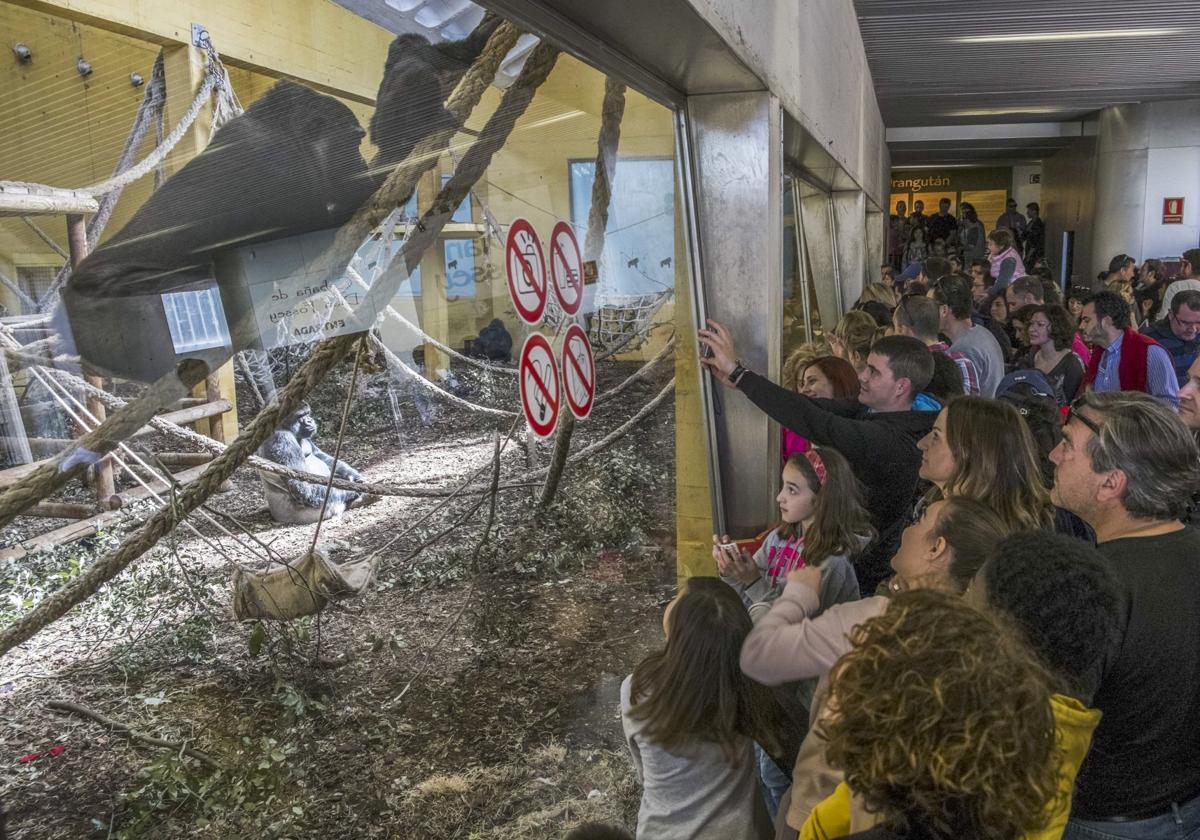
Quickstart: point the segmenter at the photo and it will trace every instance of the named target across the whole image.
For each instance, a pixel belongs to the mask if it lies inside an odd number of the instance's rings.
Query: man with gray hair
[[[1191,837],[1200,829],[1200,632],[1200,532],[1180,522],[1200,481],[1200,451],[1189,429],[1170,408],[1147,394],[1132,392],[1088,392],[1072,405],[1060,442],[1049,456],[1055,467],[1054,503],[1077,514],[1095,529],[1097,546],[1120,581],[1122,624],[1118,640],[1102,663],[1101,683],[1093,704],[1104,713],[1077,779],[1071,819],[1063,840],[1102,836],[1116,838]]]

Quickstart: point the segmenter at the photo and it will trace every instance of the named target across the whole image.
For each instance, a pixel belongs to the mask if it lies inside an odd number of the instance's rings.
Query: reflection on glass
[[[444,242],[444,254],[447,297],[473,297],[475,293],[475,258],[475,241],[471,239],[449,239]]]
[[[615,297],[653,294],[674,288],[674,166],[672,158],[640,159],[618,158],[603,255],[606,272],[603,287],[606,294]],[[571,220],[578,231],[586,230],[595,174],[595,161],[570,161]]]
[[[471,210],[471,200],[469,192],[453,213],[450,220],[452,223],[469,224],[473,222]],[[441,175],[441,184],[443,189],[451,177],[450,175]]]

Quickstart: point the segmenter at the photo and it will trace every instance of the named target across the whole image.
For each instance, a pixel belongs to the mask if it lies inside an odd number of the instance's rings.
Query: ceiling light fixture
[[[1069,109],[1059,106],[1030,106],[1024,107],[1018,106],[1015,107],[979,108],[948,111],[943,115],[953,117],[971,117],[1009,115],[1050,114],[1059,113]]]
[[[966,36],[949,39],[953,42],[967,44],[989,44],[1076,41],[1135,38],[1161,37],[1178,34],[1184,30],[1178,28],[1144,28],[1140,29],[1118,29],[1028,33]]]

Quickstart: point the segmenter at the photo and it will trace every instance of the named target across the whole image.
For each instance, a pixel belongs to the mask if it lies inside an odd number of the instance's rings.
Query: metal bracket
[[[200,48],[204,48],[208,45],[210,38],[207,28],[202,24],[193,22],[191,25],[191,42],[194,47]]]

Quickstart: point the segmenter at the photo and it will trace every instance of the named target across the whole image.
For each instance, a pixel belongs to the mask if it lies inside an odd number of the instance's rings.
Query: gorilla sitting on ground
[[[308,404],[304,403],[283,421],[258,450],[259,456],[291,469],[328,477],[332,468],[335,477],[355,481],[365,480],[359,472],[340,459],[335,467],[333,458],[318,447],[313,440],[318,427]],[[285,524],[306,524],[319,520],[326,486],[286,478],[259,470],[259,475],[263,483],[265,496],[272,518],[277,522]],[[346,509],[362,499],[364,503],[369,499],[362,494],[333,487],[330,492],[325,518],[339,517]]]
[[[491,321],[479,334],[472,346],[470,355],[492,361],[509,362],[511,358],[513,343],[512,337],[501,320],[497,318]]]

